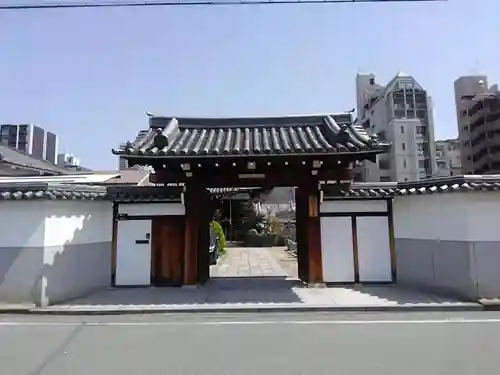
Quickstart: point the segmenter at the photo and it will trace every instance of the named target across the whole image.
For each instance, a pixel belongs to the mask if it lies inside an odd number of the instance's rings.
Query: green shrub
[[[223,229],[219,222],[213,220],[209,223],[213,231],[218,238],[218,245],[221,253],[225,253],[225,250],[227,245]]]

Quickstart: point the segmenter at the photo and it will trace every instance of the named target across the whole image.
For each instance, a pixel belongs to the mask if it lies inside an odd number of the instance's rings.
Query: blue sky
[[[434,97],[436,138],[455,137],[457,132],[453,96],[453,81],[457,76],[481,72],[488,74],[489,84],[500,83],[500,21],[500,2],[496,0],[451,0],[443,3],[369,4],[212,7],[101,9],[0,12],[0,123],[36,123],[59,135],[61,152],[70,151],[80,158],[85,166],[98,169],[116,169],[117,162],[110,149],[123,141],[133,139],[139,129],[147,127],[146,110],[156,114],[200,116],[279,115],[344,111],[355,107],[355,74],[360,71],[376,73],[378,83],[385,83],[400,70],[410,73]]]

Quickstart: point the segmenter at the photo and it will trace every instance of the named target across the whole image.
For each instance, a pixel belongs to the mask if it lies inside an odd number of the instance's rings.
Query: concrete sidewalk
[[[296,278],[296,267],[289,266],[290,256],[285,253],[285,249],[247,248],[230,248],[227,255],[211,268],[211,279],[205,284],[199,287],[171,288],[112,288],[78,299],[44,308],[27,307],[21,311],[17,309],[9,312],[25,312],[43,314],[127,314],[162,313],[237,312],[248,312],[261,311],[272,312],[295,311],[440,311],[465,310],[482,310],[483,306],[479,303],[462,302],[452,298],[447,298],[402,288],[396,285],[371,286],[357,285],[311,288],[301,282]]]
[[[197,288],[161,288],[111,289],[77,300],[44,308],[31,309],[30,313],[51,314],[130,314],[163,313],[236,312],[251,312],[258,311],[265,312],[304,311],[437,311],[482,310],[480,303],[469,303],[403,289],[392,285],[386,286],[363,286],[359,285],[339,287],[309,288],[301,284],[297,279],[273,277],[254,278],[214,278],[205,285]]]

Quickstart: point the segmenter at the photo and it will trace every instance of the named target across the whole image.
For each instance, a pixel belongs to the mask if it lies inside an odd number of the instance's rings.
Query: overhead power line
[[[221,6],[254,5],[316,4],[330,4],[353,3],[384,3],[437,2],[443,2],[448,0],[186,0],[180,0],[176,1],[172,0],[170,1],[103,1],[97,1],[81,3],[56,3],[34,4],[22,4],[0,5],[0,10],[33,10],[64,9],[87,8],[136,7],[155,7],[178,6]]]

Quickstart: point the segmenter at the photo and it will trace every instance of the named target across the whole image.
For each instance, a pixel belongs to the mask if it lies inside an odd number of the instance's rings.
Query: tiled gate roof
[[[303,154],[356,153],[378,153],[387,151],[388,145],[380,143],[376,137],[370,136],[361,128],[352,126],[350,114],[338,115],[243,118],[171,118],[159,117],[153,119],[149,130],[132,142],[126,143],[121,149],[113,150],[114,154],[125,156],[174,157],[223,156],[225,155],[240,156]]]

